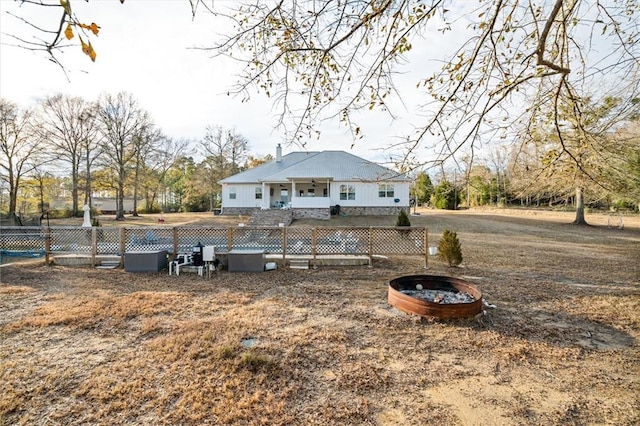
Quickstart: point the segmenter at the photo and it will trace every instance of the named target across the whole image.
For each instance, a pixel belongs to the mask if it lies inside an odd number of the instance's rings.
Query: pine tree
[[[397,219],[396,226],[411,226],[411,224],[408,216],[405,210],[400,210],[399,214]]]
[[[438,245],[438,256],[444,261],[448,262],[449,267],[458,266],[463,260],[460,243],[457,236],[456,232],[445,229]]]

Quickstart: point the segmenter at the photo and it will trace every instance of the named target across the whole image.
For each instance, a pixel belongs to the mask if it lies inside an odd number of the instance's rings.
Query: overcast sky
[[[37,33],[9,14],[15,14],[36,23],[58,23],[59,8],[36,7],[11,0],[0,0],[0,95],[24,107],[32,105],[43,97],[60,92],[93,100],[102,92],[117,93],[123,91],[130,92],[139,100],[140,106],[149,111],[159,127],[170,137],[198,140],[204,136],[206,125],[220,126],[225,129],[235,129],[249,140],[250,152],[255,155],[275,154],[275,145],[283,143],[285,153],[299,148],[285,145],[281,131],[274,130],[276,119],[271,100],[260,94],[254,94],[247,103],[226,94],[235,81],[238,70],[235,64],[225,60],[212,58],[210,53],[192,48],[212,45],[218,34],[224,32],[216,18],[205,11],[199,11],[193,20],[188,0],[127,0],[122,5],[116,0],[71,1],[78,19],[88,23],[95,21],[101,28],[99,36],[92,41],[98,56],[94,64],[75,46],[57,55],[69,70],[68,77],[42,52],[32,52],[9,45],[16,42],[8,35],[17,34],[28,40]],[[322,139],[309,141],[306,150],[342,149],[371,160],[383,162],[389,156],[383,149],[399,137],[412,131],[415,122],[413,112],[420,99],[415,87],[417,73],[425,77],[441,65],[428,59],[446,55],[437,51],[442,43],[425,43],[424,48],[429,50],[429,57],[425,56],[417,44],[407,66],[401,70],[407,74],[398,80],[404,105],[397,104],[398,119],[393,121],[383,113],[375,112],[361,115],[360,123],[366,137],[351,148],[352,140],[345,128],[336,121],[322,124]],[[224,5],[224,1],[216,0],[213,5]]]

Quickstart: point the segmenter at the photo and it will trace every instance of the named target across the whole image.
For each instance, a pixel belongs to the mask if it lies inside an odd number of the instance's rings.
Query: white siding
[[[394,197],[379,197],[379,182],[342,182],[331,182],[329,192],[331,200],[329,205],[335,205],[359,207],[409,207],[409,182],[393,182],[394,188]],[[223,207],[235,208],[262,207],[262,200],[255,198],[255,187],[261,187],[261,184],[226,184],[222,186]],[[340,185],[350,185],[355,187],[355,200],[340,200]],[[268,205],[273,206],[280,198],[280,186],[274,186],[274,195],[270,197],[269,192],[269,186],[267,185],[262,197],[270,198]],[[310,185],[296,185],[296,197],[300,196],[297,192],[302,189],[307,194]],[[320,184],[316,188],[316,198],[322,198],[322,190]],[[230,188],[235,188],[236,194],[236,199],[229,199]],[[316,200],[324,205],[326,201]],[[291,200],[291,191],[289,191],[289,200]],[[395,199],[400,199],[396,204]]]
[[[262,207],[262,199],[255,199],[255,188],[263,186],[260,184],[230,184],[222,186],[222,203],[223,207]],[[236,199],[230,199],[229,195],[232,188],[235,188],[236,194]],[[263,197],[268,195],[268,191],[267,194],[263,194]]]
[[[410,182],[393,182],[394,188],[394,197],[379,197],[379,183],[357,182],[331,182],[331,205],[338,204],[344,206],[389,207],[397,206],[402,207],[409,207]],[[355,200],[340,200],[340,185],[350,185],[354,186],[356,191]],[[395,199],[399,199],[399,202],[395,203]]]

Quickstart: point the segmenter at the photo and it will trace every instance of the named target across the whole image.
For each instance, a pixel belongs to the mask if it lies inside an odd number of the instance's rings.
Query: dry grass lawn
[[[428,225],[433,246],[445,227],[457,231],[465,257],[461,267],[451,269],[432,256],[427,272],[418,257],[376,259],[372,267],[321,267],[309,270],[280,269],[258,274],[220,272],[209,281],[194,275],[132,274],[124,271],[46,266],[40,261],[0,267],[0,425],[149,424],[268,424],[475,425],[640,424],[640,217],[626,216],[624,230],[606,227],[607,216],[588,215],[591,227],[571,226],[572,214],[519,210],[441,212],[424,210],[411,219],[413,225]],[[478,285],[489,303],[497,305],[480,320],[446,321],[423,320],[391,309],[386,300],[389,279],[415,273],[447,274],[463,277]],[[235,223],[240,219],[207,215],[167,215],[164,227],[196,222],[205,225]],[[342,217],[332,220],[331,225],[394,225],[395,217],[360,218]],[[124,224],[156,225],[155,216],[127,220]],[[313,225],[311,221],[293,226]]]

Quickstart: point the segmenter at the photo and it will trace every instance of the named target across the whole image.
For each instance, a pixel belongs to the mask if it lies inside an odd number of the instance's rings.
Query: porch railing
[[[320,197],[303,197],[295,196],[297,197],[292,197],[291,202],[292,202],[291,207],[294,208],[329,208],[331,203],[331,198],[319,196]]]

